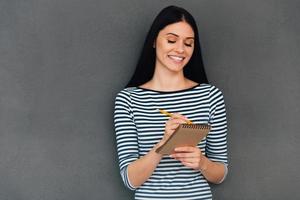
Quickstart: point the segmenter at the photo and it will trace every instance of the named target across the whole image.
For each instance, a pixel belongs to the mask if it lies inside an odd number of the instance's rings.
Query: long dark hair
[[[134,73],[130,81],[128,82],[127,87],[139,86],[149,81],[153,76],[155,68],[156,51],[153,47],[154,42],[160,31],[165,27],[170,24],[183,21],[187,22],[192,28],[194,32],[195,37],[194,44],[194,49],[193,54],[191,58],[184,68],[184,76],[198,83],[208,83],[208,82],[204,68],[202,58],[198,31],[196,23],[193,17],[189,12],[182,8],[175,6],[168,6],[161,11],[154,20],[148,33],[140,56]]]

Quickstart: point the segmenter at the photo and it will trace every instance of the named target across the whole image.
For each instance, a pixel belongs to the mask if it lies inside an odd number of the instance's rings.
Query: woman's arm
[[[214,183],[214,184],[218,184],[222,182],[225,178],[227,174],[227,166],[223,163],[218,162],[214,162],[208,159],[207,157],[203,156],[202,158],[203,160],[202,165],[200,165],[199,169],[200,171],[208,181]]]
[[[131,109],[131,105],[130,92],[125,90],[120,91],[115,100],[115,106],[114,119],[116,138],[117,148],[119,163],[120,173],[125,186],[132,190],[134,190],[139,186],[143,184],[151,175],[157,166],[161,159],[162,155],[156,153],[155,150],[157,148],[171,135],[179,123],[183,123],[186,122],[182,119],[174,119],[170,120],[166,123],[165,132],[163,139],[156,145],[147,154],[140,158],[139,151],[137,129],[134,121],[133,114]],[[173,116],[176,118],[177,114]]]
[[[207,136],[206,140],[205,157],[211,162],[207,162],[207,170],[210,166],[224,172],[222,178],[219,183],[223,181],[226,177],[228,172],[227,164],[228,166],[227,143],[227,124],[226,111],[224,99],[222,92],[217,88],[213,86],[211,89],[209,97],[210,97],[210,118],[209,123],[211,124],[211,128],[210,132]],[[205,164],[204,166],[203,174],[206,174],[209,178],[211,170],[205,171]],[[217,174],[219,171],[216,171]]]
[[[210,182],[217,184],[221,183],[226,175],[227,170],[227,166],[225,166],[225,164],[218,162],[214,162],[210,160],[200,152],[202,151],[197,147],[180,147],[175,149],[175,153],[170,156],[180,161],[184,165],[188,167],[192,168],[201,172],[206,179]]]
[[[144,156],[138,159],[131,163],[128,167],[128,175],[130,182],[133,187],[137,187],[143,184],[151,175],[159,163],[163,156],[163,155],[156,153],[155,150],[159,147],[172,135],[179,124],[186,123],[187,118],[177,113],[174,113],[172,117],[166,122],[164,136],[160,142],[154,146],[155,147]]]
[[[130,164],[129,163],[128,170],[128,175],[130,182],[131,185],[136,188],[143,184],[151,175],[159,163],[162,157],[163,156],[155,152],[156,147],[155,147],[144,156],[136,160]]]

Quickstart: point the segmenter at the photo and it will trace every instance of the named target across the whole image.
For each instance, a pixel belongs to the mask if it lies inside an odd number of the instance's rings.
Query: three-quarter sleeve
[[[218,162],[224,163],[225,170],[225,174],[224,177],[221,182],[224,180],[227,174],[228,170],[227,165],[228,165],[227,146],[227,127],[226,112],[223,94],[222,93],[219,89],[213,86],[212,87],[209,96],[210,100],[210,104],[209,121],[211,128],[210,132],[207,137],[206,150],[205,148],[206,155],[210,160]]]
[[[127,169],[129,164],[139,158],[138,143],[136,126],[135,125],[131,108],[130,94],[128,91],[122,90],[116,97],[115,101],[114,120],[116,137],[117,149],[118,156],[119,162],[120,173],[125,186],[132,190],[137,189],[131,185],[129,181],[128,175],[128,171]]]

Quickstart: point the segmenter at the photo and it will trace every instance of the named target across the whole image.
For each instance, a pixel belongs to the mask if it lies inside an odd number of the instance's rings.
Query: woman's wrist
[[[202,173],[206,171],[208,167],[208,162],[209,162],[208,158],[207,158],[204,156],[202,156],[202,157],[199,164],[199,171]]]
[[[164,144],[166,140],[164,136],[159,142],[155,144],[153,149],[155,149],[155,150]]]
[[[156,154],[160,155],[161,157],[163,156],[155,151],[158,149],[162,144],[163,146],[164,141],[162,140],[160,141],[154,145],[154,146],[151,151],[152,151]]]

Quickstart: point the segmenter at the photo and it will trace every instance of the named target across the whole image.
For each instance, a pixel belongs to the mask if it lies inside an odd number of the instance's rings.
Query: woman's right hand
[[[179,124],[183,124],[187,123],[188,118],[178,113],[173,113],[169,120],[165,123],[165,128],[164,135],[162,139],[158,144],[158,146],[160,146],[173,134],[175,130],[179,125]]]

